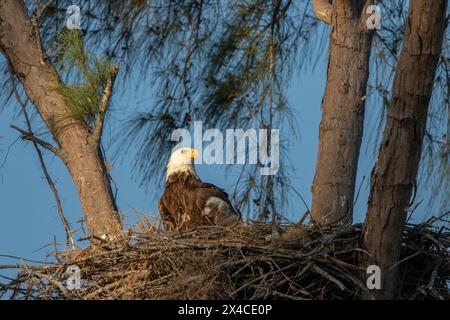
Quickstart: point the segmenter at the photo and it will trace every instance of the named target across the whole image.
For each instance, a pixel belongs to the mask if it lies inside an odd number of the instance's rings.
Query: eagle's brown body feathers
[[[165,186],[164,192],[159,202],[159,211],[166,230],[170,231],[175,230],[186,230],[198,226],[232,224],[238,221],[239,215],[234,209],[228,198],[228,194],[223,190],[211,184],[203,183],[193,172],[178,172],[168,176]]]

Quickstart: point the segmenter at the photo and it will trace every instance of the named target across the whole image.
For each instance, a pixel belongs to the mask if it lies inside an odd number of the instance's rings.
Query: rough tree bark
[[[121,232],[121,228],[118,213],[100,151],[101,126],[93,133],[82,123],[71,118],[69,109],[65,105],[63,97],[55,92],[60,80],[54,68],[42,48],[38,31],[28,15],[23,0],[0,0],[0,49],[8,61],[21,83],[29,99],[34,105],[59,146],[55,148],[41,142],[43,146],[48,148],[61,158],[69,171],[76,186],[90,236],[104,237],[116,237]],[[104,112],[99,119],[104,120]]]
[[[446,16],[447,0],[411,0],[401,54],[398,62],[392,90],[392,99],[388,108],[387,119],[377,161],[372,173],[371,188],[368,205],[368,213],[364,225],[362,238],[363,248],[370,253],[371,257],[362,256],[362,267],[374,264],[381,268],[382,284],[382,289],[375,292],[376,297],[382,299],[390,299],[395,298],[398,284],[396,277],[396,264],[399,260],[402,234],[413,189],[415,184],[421,153],[422,144],[426,126],[429,103],[431,97],[436,70],[441,49],[446,22]]]
[[[314,223],[327,224],[339,222],[351,223],[353,218],[353,204],[357,166],[363,130],[366,90],[369,73],[369,64],[373,31],[368,29],[366,22],[367,18],[366,9],[373,2],[365,0],[335,0],[332,7],[326,0],[314,1],[315,15],[324,22],[330,21],[327,15],[331,11],[331,24],[332,28],[329,44],[329,57],[326,89],[322,104],[323,113],[320,125],[318,155],[316,165],[316,171],[312,188],[312,217]]]

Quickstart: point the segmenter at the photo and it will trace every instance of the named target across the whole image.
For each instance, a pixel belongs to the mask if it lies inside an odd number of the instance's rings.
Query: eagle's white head
[[[171,154],[167,167],[167,173],[166,178],[175,173],[184,172],[189,172],[196,175],[196,172],[194,166],[194,159],[198,158],[199,154],[197,150],[190,148],[180,148]]]

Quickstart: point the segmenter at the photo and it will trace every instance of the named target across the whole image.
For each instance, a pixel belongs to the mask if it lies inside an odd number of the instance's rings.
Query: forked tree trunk
[[[369,64],[373,31],[368,29],[366,22],[366,8],[372,1],[335,0],[328,11],[332,11],[331,24],[332,28],[329,45],[329,57],[326,89],[322,104],[322,116],[319,133],[319,144],[315,175],[312,188],[312,216],[315,223],[326,224],[339,222],[351,223],[357,166],[363,130],[366,90],[369,73]],[[316,15],[320,18],[316,9],[326,7],[326,1],[319,5],[315,0]],[[324,8],[322,12],[328,12]]]
[[[442,44],[445,27],[447,0],[411,0],[401,54],[398,62],[392,89],[392,100],[388,108],[387,119],[377,161],[372,173],[371,188],[368,205],[368,213],[364,224],[362,241],[364,249],[370,253],[371,257],[363,256],[361,265],[365,268],[369,265],[375,264],[381,268],[382,284],[381,290],[374,292],[377,298],[390,299],[395,298],[398,285],[395,264],[399,261],[402,235],[421,156],[421,149],[426,126],[429,103],[432,94],[433,84]]]
[[[116,206],[99,149],[99,142],[81,122],[73,120],[69,110],[65,105],[63,97],[55,92],[60,80],[53,66],[41,48],[40,38],[27,13],[24,3],[20,0],[0,0],[0,49],[11,65],[13,71],[20,81],[29,99],[34,105],[60,147],[54,152],[61,158],[68,169],[76,186],[90,236],[107,237],[114,237],[121,233],[121,227]]]

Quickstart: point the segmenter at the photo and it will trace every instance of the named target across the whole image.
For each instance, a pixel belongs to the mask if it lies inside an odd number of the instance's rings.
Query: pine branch
[[[119,70],[119,64],[116,64],[111,71],[109,79],[103,92],[102,98],[100,102],[95,128],[92,137],[94,144],[99,146],[101,138],[105,119],[106,115],[110,102],[113,90],[114,83]]]
[[[315,15],[319,20],[327,24],[331,24],[331,16],[332,6],[329,2],[328,0],[313,0],[313,7]]]

